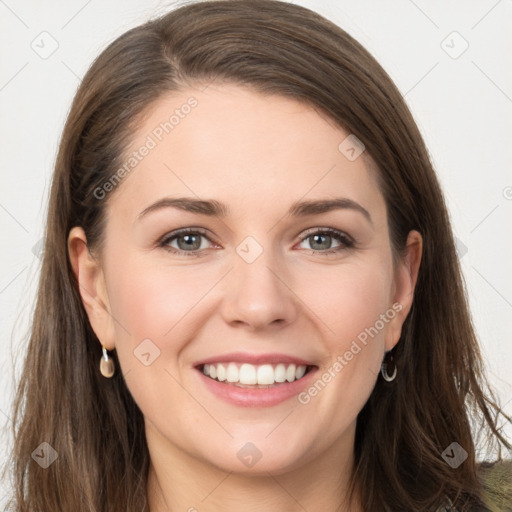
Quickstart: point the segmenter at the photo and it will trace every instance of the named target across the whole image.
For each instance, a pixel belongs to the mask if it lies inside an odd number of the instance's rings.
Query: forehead
[[[307,199],[337,197],[341,193],[357,201],[378,206],[380,193],[376,184],[371,160],[365,152],[354,159],[354,152],[347,154],[346,149],[353,141],[352,136],[311,105],[278,95],[265,95],[241,86],[212,84],[204,90],[192,88],[168,94],[151,105],[133,135],[132,142],[123,158],[127,171],[112,199],[115,207],[124,202],[124,208],[133,209],[155,199],[156,195],[192,196],[214,198],[234,205],[233,212],[243,214],[244,208],[256,209],[277,207],[284,202],[291,203],[303,197]]]

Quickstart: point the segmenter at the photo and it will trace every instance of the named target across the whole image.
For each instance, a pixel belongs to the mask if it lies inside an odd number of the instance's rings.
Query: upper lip
[[[198,367],[207,364],[213,364],[227,362],[232,362],[247,363],[255,365],[284,363],[285,364],[292,364],[308,366],[316,366],[312,362],[304,359],[289,355],[280,353],[253,354],[238,352],[232,352],[207,358],[194,363],[194,367]]]

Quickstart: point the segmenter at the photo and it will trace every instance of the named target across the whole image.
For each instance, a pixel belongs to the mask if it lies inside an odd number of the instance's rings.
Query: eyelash
[[[355,246],[355,241],[343,232],[330,228],[319,228],[314,231],[312,231],[303,236],[299,242],[302,242],[315,235],[327,235],[338,240],[342,244],[337,247],[321,251],[312,249],[310,250],[312,253],[326,255],[336,253],[351,248]],[[170,242],[182,236],[190,234],[195,235],[201,235],[211,241],[208,237],[206,231],[199,228],[185,228],[164,236],[164,237],[157,242],[158,247],[162,248],[171,253],[188,256],[199,256],[202,254],[202,250],[186,251],[167,246]]]

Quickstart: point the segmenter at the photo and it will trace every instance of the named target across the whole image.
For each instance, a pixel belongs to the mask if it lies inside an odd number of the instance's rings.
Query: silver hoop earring
[[[397,373],[397,367],[395,363],[392,355],[390,355],[387,361],[386,358],[385,358],[381,366],[381,374],[384,379],[388,382],[389,382],[393,381],[396,377]],[[392,369],[392,374],[390,375],[387,370],[391,367]]]
[[[100,371],[103,376],[107,378],[111,378],[114,374],[115,370],[115,367],[113,359],[109,357],[108,353],[106,348],[102,345],[103,356],[101,357],[100,364]]]

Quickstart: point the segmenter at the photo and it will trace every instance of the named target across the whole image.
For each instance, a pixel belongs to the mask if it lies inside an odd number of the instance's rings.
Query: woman
[[[305,8],[272,0],[204,2],[188,5],[127,32],[111,44],[90,67],[76,95],[63,134],[52,186],[40,287],[28,355],[16,402],[15,479],[14,511],[33,511],[317,510],[376,511],[493,510],[485,470],[477,465],[471,428],[479,428],[492,448],[511,447],[498,430],[499,412],[480,370],[482,365],[467,306],[445,203],[421,136],[398,90],[375,60],[340,28]]]

